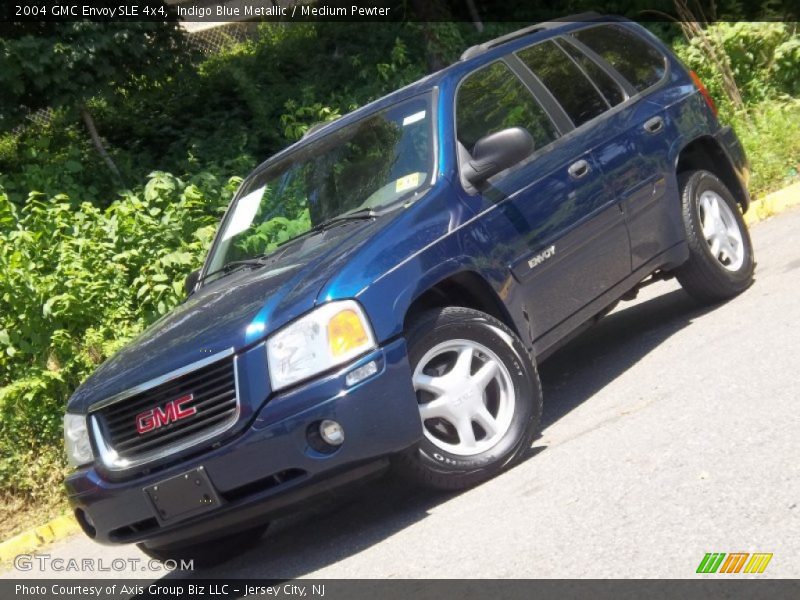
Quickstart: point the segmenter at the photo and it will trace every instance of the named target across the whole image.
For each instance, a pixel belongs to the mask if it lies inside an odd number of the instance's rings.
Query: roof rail
[[[327,121],[320,121],[312,124],[306,131],[303,135],[301,139],[307,138],[308,137],[317,131],[323,128],[331,123],[337,119]]]
[[[533,33],[562,26],[566,23],[595,20],[602,15],[592,11],[569,16],[561,17],[553,20],[532,25],[477,45],[472,46],[466,49],[460,57],[460,60],[466,60],[474,57],[496,47]]]

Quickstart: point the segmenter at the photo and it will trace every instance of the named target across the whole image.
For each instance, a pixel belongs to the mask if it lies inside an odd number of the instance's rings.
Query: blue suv
[[[753,281],[754,255],[742,215],[748,208],[748,165],[734,131],[719,124],[713,102],[701,82],[644,28],[622,19],[599,18],[542,23],[467,50],[459,62],[332,122],[312,128],[303,139],[262,163],[243,183],[225,215],[203,268],[187,278],[188,299],[103,365],[71,396],[64,421],[68,454],[76,469],[65,481],[76,518],[89,536],[104,544],[136,542],[151,556],[213,558],[215,547],[227,552],[258,539],[269,521],[340,486],[381,472],[391,464],[411,480],[448,491],[470,487],[513,465],[532,444],[539,425],[543,399],[535,364],[647,282],[674,276],[698,302],[716,303],[744,291]]]

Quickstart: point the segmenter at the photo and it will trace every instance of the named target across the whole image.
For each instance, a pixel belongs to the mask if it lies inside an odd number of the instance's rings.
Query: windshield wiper
[[[294,242],[311,234],[323,231],[337,224],[354,221],[372,219],[378,215],[373,209],[361,209],[355,211],[337,216],[322,222],[312,227],[308,230],[279,244],[278,247],[281,247],[290,243]]]
[[[377,213],[372,209],[361,209],[339,215],[327,220],[323,221],[310,229],[309,232],[323,231],[333,225],[339,223],[360,220],[366,220],[371,219],[377,216]]]
[[[228,274],[243,267],[260,268],[266,264],[265,260],[270,255],[263,255],[259,257],[251,259],[231,261],[220,268],[205,274],[202,278],[198,280],[198,283],[203,281],[212,276],[219,273]]]
[[[305,232],[278,245],[279,247],[295,241],[312,233],[316,233],[327,229],[336,224],[353,221],[371,219],[378,215],[371,209],[360,209],[334,217],[318,224]],[[226,275],[245,267],[254,268],[259,268],[267,264],[267,260],[273,256],[273,252],[249,259],[232,261],[219,268],[204,275],[198,282],[199,283],[214,275],[222,273]]]

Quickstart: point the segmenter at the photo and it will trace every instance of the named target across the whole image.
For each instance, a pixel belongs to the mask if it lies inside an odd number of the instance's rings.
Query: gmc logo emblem
[[[193,394],[186,395],[166,403],[163,408],[158,407],[139,413],[136,417],[136,428],[139,435],[152,431],[170,423],[195,415],[198,410],[194,407],[185,407],[183,406],[193,400]]]

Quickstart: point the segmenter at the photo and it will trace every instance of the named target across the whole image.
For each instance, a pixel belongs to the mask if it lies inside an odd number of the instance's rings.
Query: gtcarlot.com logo
[[[735,574],[744,573],[757,574],[764,573],[773,556],[773,553],[706,553],[697,568],[696,572],[706,574]]]
[[[133,557],[108,559],[100,558],[90,558],[72,559],[54,558],[47,554],[18,554],[14,560],[14,568],[19,571],[66,572],[86,573],[99,572],[148,571],[160,572],[167,571],[194,571],[194,560],[176,560],[170,559],[163,561],[153,559],[145,560]]]

